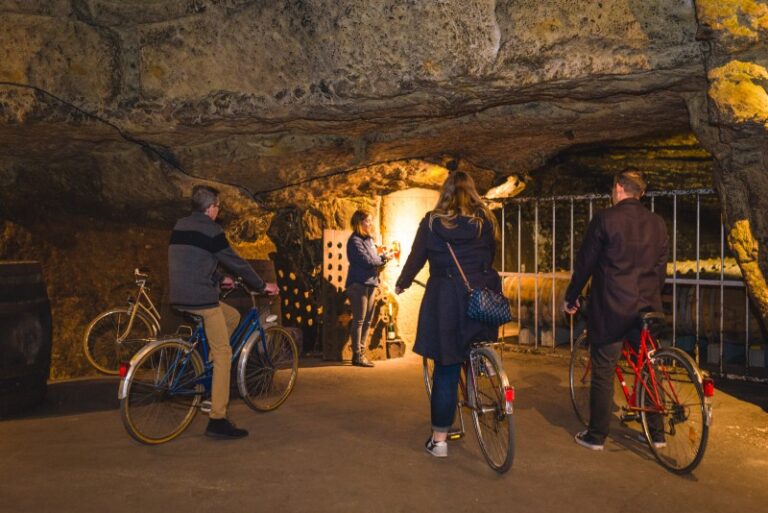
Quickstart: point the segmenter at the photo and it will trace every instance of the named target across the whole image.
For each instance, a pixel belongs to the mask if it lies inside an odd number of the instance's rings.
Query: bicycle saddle
[[[662,312],[643,312],[641,315],[641,319],[648,322],[659,321],[664,321],[666,315]]]
[[[188,322],[192,323],[196,325],[203,325],[203,317],[199,315],[194,314],[187,311],[177,310],[184,318]]]

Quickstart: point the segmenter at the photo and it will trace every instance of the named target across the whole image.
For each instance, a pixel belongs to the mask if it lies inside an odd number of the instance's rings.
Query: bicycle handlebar
[[[254,291],[244,282],[242,278],[238,277],[235,281],[234,279],[233,287],[222,292],[220,297],[225,298],[232,293],[235,289],[240,288],[253,297],[261,296],[264,297],[275,297],[279,294],[270,294],[262,292],[258,292]]]

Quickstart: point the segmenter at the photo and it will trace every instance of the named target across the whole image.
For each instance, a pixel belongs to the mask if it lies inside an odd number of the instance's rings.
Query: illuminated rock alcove
[[[467,0],[442,2],[349,0],[292,0],[269,2],[250,0],[0,0],[0,258],[41,260],[54,313],[53,378],[88,373],[79,345],[85,323],[101,309],[121,303],[135,265],[152,267],[157,300],[163,296],[168,232],[175,219],[185,213],[192,185],[207,182],[223,190],[225,227],[234,245],[249,258],[274,258],[281,284],[302,300],[283,305],[293,317],[311,301],[314,314],[322,307],[314,295],[322,258],[320,246],[324,229],[343,229],[356,206],[378,207],[391,193],[416,188],[435,190],[433,169],[454,158],[473,175],[483,192],[513,177],[534,194],[559,187],[576,191],[591,150],[609,154],[609,148],[635,143],[634,160],[646,160],[667,187],[688,188],[691,175],[642,142],[689,137],[693,149],[706,153],[731,245],[763,316],[768,317],[766,245],[768,241],[768,186],[766,6],[762,1],[676,0]]]

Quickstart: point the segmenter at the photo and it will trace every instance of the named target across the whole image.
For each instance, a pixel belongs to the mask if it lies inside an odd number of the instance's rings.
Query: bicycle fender
[[[245,384],[243,379],[239,379],[245,374],[245,369],[249,354],[256,344],[258,342],[262,340],[258,329],[251,334],[241,350],[237,365],[237,378],[238,390],[242,396],[247,395],[247,390],[245,390]]]
[[[123,400],[128,394],[128,384],[135,373],[136,365],[140,359],[149,352],[153,350],[160,345],[167,342],[177,342],[185,345],[191,347],[189,343],[183,339],[179,338],[166,338],[162,339],[157,339],[147,344],[134,355],[131,359],[129,369],[124,378],[122,378],[118,387],[118,400]]]

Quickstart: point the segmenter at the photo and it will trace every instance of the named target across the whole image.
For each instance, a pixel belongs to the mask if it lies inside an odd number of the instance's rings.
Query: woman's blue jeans
[[[433,374],[433,382],[431,400],[431,420],[433,432],[448,432],[453,423],[456,414],[458,395],[458,385],[462,364],[448,365],[443,366],[435,363]]]

